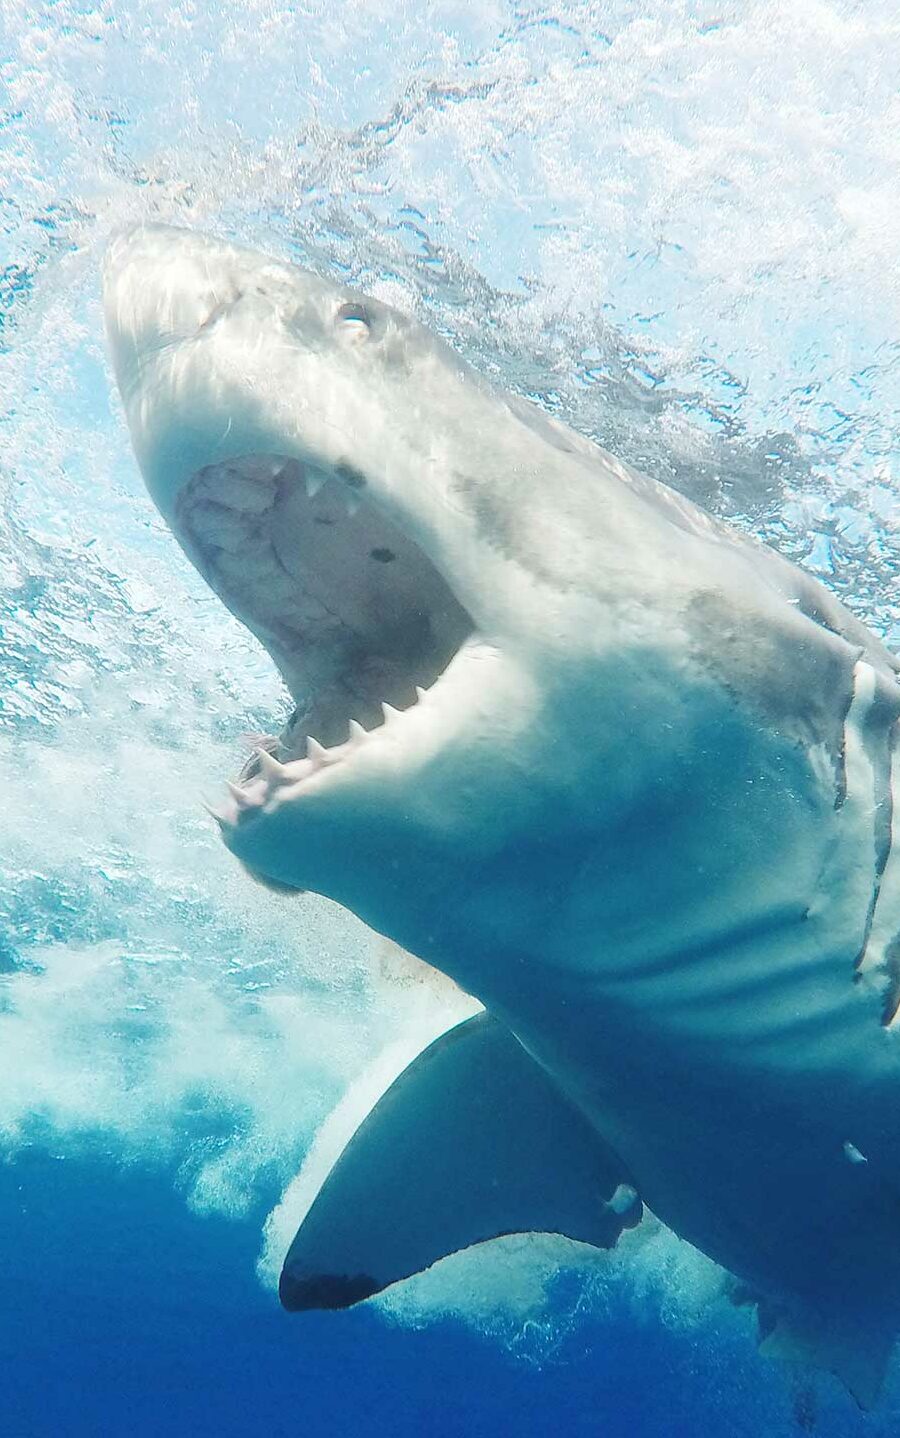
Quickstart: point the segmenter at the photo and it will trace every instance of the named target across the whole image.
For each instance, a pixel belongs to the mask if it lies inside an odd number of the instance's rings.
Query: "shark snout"
[[[104,262],[103,279],[106,326],[117,370],[138,362],[164,347],[199,335],[241,297],[242,287],[232,247],[196,234],[160,225],[142,225],[120,233],[111,243]]]

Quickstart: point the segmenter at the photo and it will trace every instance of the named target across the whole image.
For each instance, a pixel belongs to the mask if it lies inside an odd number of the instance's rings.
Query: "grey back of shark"
[[[280,1288],[286,1307],[347,1306],[459,1249],[509,1232],[548,1231],[606,1247],[649,1206],[664,1222],[734,1274],[759,1303],[764,1348],[834,1370],[865,1405],[876,1397],[900,1314],[900,1037],[892,1025],[900,996],[900,855],[893,844],[900,700],[896,659],[821,586],[787,562],[483,379],[416,321],[318,276],[197,234],[150,226],[112,244],[105,275],[107,325],[118,384],[144,480],[180,545],[223,601],[267,646],[295,702],[291,721],[245,767],[218,817],[226,843],[253,874],[276,886],[324,893],[476,995],[487,1010],[425,1050],[374,1108],[326,1179],[287,1256]]]

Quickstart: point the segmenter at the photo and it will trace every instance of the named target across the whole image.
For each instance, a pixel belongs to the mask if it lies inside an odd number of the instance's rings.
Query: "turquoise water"
[[[455,1261],[357,1313],[289,1318],[278,1310],[273,1285],[291,1214],[280,1198],[334,1106],[361,1091],[386,1045],[412,1053],[453,1016],[455,1001],[324,901],[278,898],[247,883],[216,839],[199,803],[236,765],[242,733],[277,727],[286,705],[268,660],[181,559],[143,493],[105,366],[97,267],[112,232],[144,217],[216,231],[345,278],[421,316],[485,371],[805,563],[889,640],[897,644],[900,241],[894,219],[900,167],[895,67],[900,28],[892,3],[562,3],[280,4],[277,0],[0,4],[0,780],[5,798],[0,836],[0,1430],[4,1435],[356,1433],[789,1434],[814,1420],[824,1434],[894,1433],[900,1408],[896,1372],[878,1414],[864,1421],[834,1383],[794,1378],[757,1357],[750,1319],[724,1300],[720,1276],[687,1247],[652,1228],[611,1258],[590,1259],[562,1243],[509,1241]]]

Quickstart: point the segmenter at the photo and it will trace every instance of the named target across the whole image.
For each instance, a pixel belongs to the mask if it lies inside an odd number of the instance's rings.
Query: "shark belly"
[[[796,1067],[771,1061],[775,1046],[748,1040],[723,1063],[711,1033],[694,1028],[689,1043],[678,1024],[654,1026],[610,1003],[609,996],[579,986],[566,995],[545,996],[543,1016],[510,1014],[507,1020],[525,1047],[588,1118],[623,1163],[643,1200],[668,1226],[766,1297],[821,1306],[865,1292],[865,1305],[898,1302],[900,1273],[894,1254],[900,1234],[900,1159],[890,1117],[900,1077],[896,1056],[882,1048],[869,1005],[861,1000],[839,1025],[845,1051],[812,1063],[803,1051],[817,1046],[817,1036],[796,1034]]]
[[[593,865],[581,864],[582,893],[543,960],[493,966],[485,999],[620,1157],[642,1199],[669,1227],[787,1312],[835,1314],[867,1330],[875,1316],[887,1332],[900,1313],[900,1145],[894,1110],[900,1085],[900,1037],[891,1027],[889,956],[900,913],[900,852],[880,850],[884,809],[899,802],[895,719],[887,714],[885,769],[870,733],[877,686],[867,665],[859,663],[844,730],[845,779],[837,799],[815,780],[805,758],[761,734],[746,739],[755,785],[744,790],[740,825],[712,782],[649,839],[643,822]],[[720,758],[713,771],[740,779],[739,767]]]

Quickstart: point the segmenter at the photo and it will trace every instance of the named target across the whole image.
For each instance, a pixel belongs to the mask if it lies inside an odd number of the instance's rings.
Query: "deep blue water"
[[[176,1191],[173,1174],[26,1153],[0,1169],[1,1284],[5,1302],[0,1310],[0,1429],[6,1438],[80,1438],[105,1434],[309,1435],[521,1434],[690,1435],[698,1432],[704,1387],[721,1375],[721,1356],[705,1370],[701,1353],[624,1314],[616,1327],[581,1331],[560,1360],[541,1369],[503,1354],[494,1343],[446,1322],[418,1332],[394,1328],[372,1311],[288,1317],[260,1287],[253,1272],[263,1208],[240,1223],[191,1215]]]

